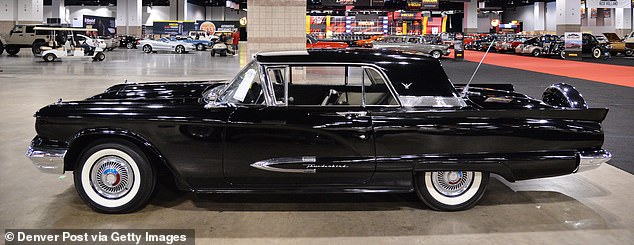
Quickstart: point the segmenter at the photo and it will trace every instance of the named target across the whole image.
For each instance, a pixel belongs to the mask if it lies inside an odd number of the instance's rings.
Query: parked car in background
[[[174,41],[167,38],[162,38],[159,40],[155,40],[145,39],[137,41],[137,46],[142,48],[143,52],[148,53],[155,53],[158,51],[167,51],[174,52],[178,54],[181,54],[197,50],[193,43],[189,43],[179,40]]]
[[[608,47],[611,54],[612,55],[616,55],[620,53],[625,55],[628,56],[632,56],[633,54],[632,49],[626,48],[626,44],[624,40],[619,37],[616,33],[603,33],[607,40]]]
[[[118,38],[116,37],[102,36],[98,37],[98,38],[103,40],[105,44],[106,45],[105,50],[111,51],[120,46],[120,42]]]
[[[200,30],[191,30],[193,31],[189,31],[188,36],[193,39],[196,40],[203,40],[210,41],[213,45],[213,43],[218,42],[218,36],[214,35],[209,35],[206,31]]]
[[[564,48],[563,41],[560,36],[554,35],[543,35],[529,39],[522,44],[518,45],[515,49],[515,53],[524,55],[529,54],[535,57],[544,56],[548,56],[553,55],[562,56],[561,52]]]
[[[514,52],[516,47],[528,40],[529,38],[525,36],[514,36],[516,37],[505,39],[507,40],[500,40],[495,42],[495,46],[494,47],[496,51],[500,53],[504,53],[509,52],[509,51]]]
[[[39,170],[57,174],[72,170],[75,187],[80,198],[95,211],[106,213],[126,213],[138,210],[149,202],[159,177],[173,180],[180,190],[199,193],[381,193],[386,192],[415,193],[433,210],[456,211],[472,208],[484,194],[491,174],[496,174],[510,182],[571,174],[595,168],[610,159],[610,153],[603,149],[604,135],[601,124],[609,110],[604,108],[589,108],[580,93],[571,85],[555,84],[546,88],[541,101],[515,91],[510,84],[499,85],[471,84],[469,91],[459,92],[464,85],[453,85],[438,60],[412,53],[366,49],[348,50],[320,50],[260,53],[228,83],[220,81],[130,83],[112,86],[101,93],[81,101],[60,101],[41,108],[34,114],[36,134],[26,154]],[[33,178],[31,185],[44,184]],[[65,204],[52,202],[48,208]]]
[[[173,37],[170,37],[170,40],[175,41],[182,41],[184,42],[193,44],[195,46],[196,50],[201,51],[205,50],[211,47],[213,43],[210,41],[203,39],[199,39],[197,40],[187,36],[177,36]]]
[[[383,35],[376,35],[367,39],[357,40],[356,42],[356,46],[361,47],[371,48],[372,47],[372,43],[377,40],[383,37]]]
[[[348,48],[349,45],[344,42],[321,41],[320,41],[311,36],[307,35],[306,38],[306,48],[309,49],[339,49]]]
[[[390,49],[407,51],[426,54],[436,59],[440,59],[443,55],[446,56],[450,54],[449,45],[443,44],[433,44],[425,42],[424,37],[420,36],[388,36],[374,42],[372,48],[377,49]]]
[[[46,46],[49,41],[53,41],[51,38],[50,32],[42,30],[36,32],[35,27],[49,27],[49,25],[35,24],[17,24],[10,30],[8,34],[0,33],[0,55],[5,51],[10,55],[17,55],[21,48],[31,48],[32,54],[40,54],[41,52],[40,46]]]
[[[132,49],[136,48],[137,39],[138,40],[139,40],[137,37],[129,35],[120,35],[119,37],[120,43],[119,47],[124,47],[128,49]]]

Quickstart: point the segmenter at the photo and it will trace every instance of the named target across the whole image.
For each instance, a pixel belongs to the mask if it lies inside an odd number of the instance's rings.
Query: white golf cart
[[[94,61],[103,61],[105,58],[104,50],[94,42],[85,38],[79,38],[76,33],[96,32],[98,29],[88,28],[74,28],[52,27],[34,27],[37,30],[51,31],[52,38],[48,45],[49,46],[41,47],[41,57],[47,62],[51,62],[60,59],[79,59],[90,58]]]

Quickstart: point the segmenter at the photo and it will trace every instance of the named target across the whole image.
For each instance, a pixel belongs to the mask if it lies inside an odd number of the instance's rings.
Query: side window
[[[26,26],[26,33],[35,33],[34,27],[36,26]]]
[[[273,89],[272,94],[277,105],[302,106],[354,106],[395,105],[399,104],[390,91],[382,75],[376,70],[370,67],[358,66],[276,66],[267,68],[266,75]]]
[[[11,33],[22,33],[23,31],[24,26],[18,25],[19,26],[15,26],[11,31]]]

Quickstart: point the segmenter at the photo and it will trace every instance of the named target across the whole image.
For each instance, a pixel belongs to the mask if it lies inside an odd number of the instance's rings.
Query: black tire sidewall
[[[184,47],[180,45],[178,45],[177,47],[176,45],[175,51],[177,54],[181,54],[184,53]]]
[[[50,53],[48,55],[47,53],[44,57],[44,60],[48,62],[53,62],[56,58],[54,54]],[[50,61],[48,58],[48,57],[53,57]]]
[[[94,210],[101,213],[126,213],[133,212],[143,207],[148,203],[156,184],[156,172],[143,152],[136,146],[128,141],[120,140],[102,140],[91,144],[81,153],[73,173],[75,187],[81,199],[90,207]],[[106,149],[115,149],[124,152],[134,159],[140,172],[140,180],[135,180],[135,182],[139,181],[139,189],[135,197],[126,204],[116,207],[109,207],[103,206],[90,199],[83,188],[81,174],[81,172],[89,157],[99,151]]]
[[[436,50],[435,50],[431,52],[431,56],[436,59],[440,59],[442,57],[442,53],[440,51]],[[439,56],[437,57],[436,58],[436,53]]]
[[[597,59],[601,58],[602,54],[602,53],[601,49],[597,48],[593,48],[592,50],[592,54],[593,58]],[[597,51],[598,53],[598,58],[596,55]]]
[[[152,51],[152,47],[149,45],[144,45],[142,49],[143,49],[143,52],[147,53],[151,53]],[[147,50],[146,52],[146,48],[147,46]]]
[[[448,205],[440,202],[435,199],[431,195],[428,191],[425,185],[425,172],[419,172],[414,174],[414,179],[415,191],[420,200],[424,203],[430,208],[434,210],[441,211],[460,211],[468,209],[474,206],[480,200],[484,193],[488,184],[490,174],[487,172],[482,172],[482,179],[479,188],[474,196],[465,202],[461,204],[455,205]]]
[[[541,51],[538,49],[534,50],[533,49],[532,55],[535,57],[539,57],[541,55]]]

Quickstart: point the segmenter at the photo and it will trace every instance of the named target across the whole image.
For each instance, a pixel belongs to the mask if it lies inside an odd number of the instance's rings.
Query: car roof
[[[398,94],[408,96],[457,96],[457,92],[449,80],[442,67],[439,61],[428,56],[416,54],[405,51],[353,48],[351,49],[312,49],[304,51],[268,52],[255,54],[255,60],[262,63],[281,64],[288,63],[338,65],[346,64],[375,65],[385,72],[392,84],[396,84],[395,88]]]
[[[438,65],[440,61],[427,56],[411,53],[403,51],[358,48],[354,49],[312,49],[305,51],[293,51],[267,52],[257,53],[255,58],[258,62],[271,63],[291,63],[296,62],[307,63],[365,63],[378,64],[388,62],[404,62],[411,61],[427,63]]]

